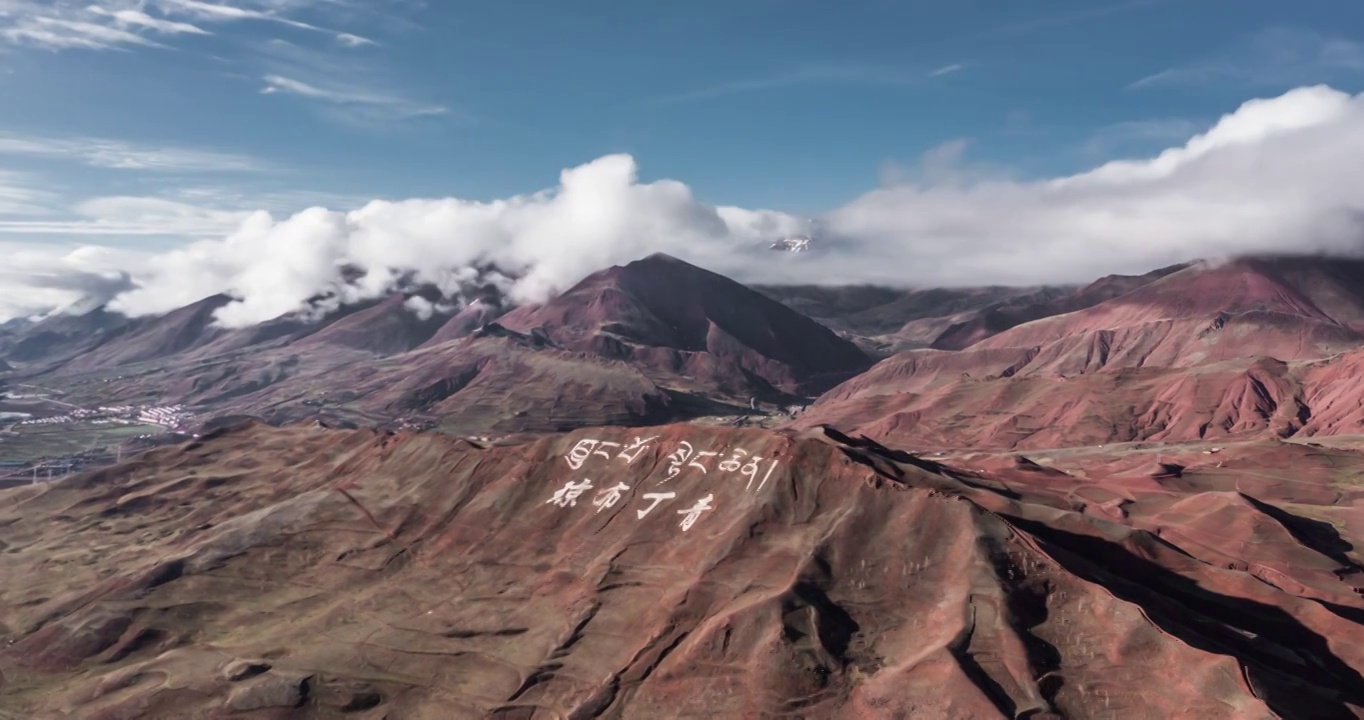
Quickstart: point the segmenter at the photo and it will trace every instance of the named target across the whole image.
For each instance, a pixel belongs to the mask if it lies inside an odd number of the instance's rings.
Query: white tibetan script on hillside
[[[710,477],[712,469],[720,476],[737,474],[740,480],[746,478],[744,489],[761,491],[771,477],[778,464],[776,459],[768,460],[743,448],[717,451],[699,449],[689,441],[681,441],[666,457],[668,464],[663,476],[654,484],[663,485],[688,472]],[[580,439],[563,458],[573,471],[581,470],[595,458],[601,458],[601,462],[621,461],[630,466],[658,437],[636,437],[628,444],[588,438]],[[562,508],[576,507],[578,499],[594,487],[589,477],[578,481],[568,480],[545,502]],[[617,506],[634,487],[625,483],[618,483],[610,487],[597,489],[590,501],[596,513]],[[713,492],[701,498],[687,509],[676,510],[676,514],[683,516],[679,525],[684,532],[690,530],[702,515],[715,509]],[[642,492],[635,513],[640,521],[662,504],[677,501],[677,491],[664,492]]]

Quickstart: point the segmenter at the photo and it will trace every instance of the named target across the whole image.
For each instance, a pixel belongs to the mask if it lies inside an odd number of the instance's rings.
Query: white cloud
[[[1209,131],[1194,136],[1180,147],[1171,148],[1152,159],[1110,162],[1091,172],[1055,182],[1062,184],[1073,185],[1091,180],[1121,183],[1129,181],[1156,180],[1169,176],[1203,157],[1230,148],[1257,148],[1273,138],[1327,124],[1349,116],[1353,107],[1358,107],[1359,99],[1322,87],[1298,88],[1274,99],[1260,99],[1248,101],[1235,113],[1224,117]]]
[[[96,5],[92,5],[87,8],[89,12],[112,19],[114,23],[123,27],[132,27],[143,28],[166,34],[193,34],[206,35],[210,33],[192,24],[172,21],[153,17],[139,10],[131,9],[112,10]]]
[[[321,32],[329,32],[317,26],[288,18],[277,13],[236,6],[205,2],[198,0],[153,0],[166,14],[182,14],[205,21],[234,21],[253,20],[274,22],[300,29]]]
[[[348,47],[359,47],[376,45],[377,43],[370,39],[350,33],[340,33],[335,36],[337,42]]]
[[[1124,121],[1100,128],[1091,134],[1081,149],[1092,158],[1110,158],[1120,154],[1132,145],[1149,146],[1167,146],[1171,143],[1182,142],[1198,133],[1203,125],[1187,118],[1160,118],[1144,120]]]
[[[358,92],[337,90],[325,90],[305,83],[280,76],[270,75],[263,78],[266,84],[262,91],[266,95],[278,92],[295,94],[311,98],[339,102],[379,103],[376,98]]]
[[[967,146],[956,144],[929,156],[921,174],[871,192],[816,219],[821,234],[817,249],[807,254],[773,253],[765,248],[772,237],[807,230],[806,220],[778,212],[711,206],[698,201],[686,185],[670,180],[640,182],[632,157],[614,154],[564,171],[553,189],[487,203],[452,198],[373,202],[347,213],[314,208],[281,220],[262,213],[217,219],[241,221],[225,238],[202,240],[153,258],[136,273],[140,289],[120,296],[116,306],[132,313],[159,313],[216,292],[231,292],[243,299],[225,308],[219,319],[234,326],[259,322],[299,307],[307,297],[338,286],[340,265],[356,266],[369,273],[349,296],[378,296],[404,271],[422,280],[448,284],[490,263],[515,277],[502,282],[516,298],[533,301],[565,288],[591,272],[661,250],[742,280],[773,282],[870,282],[923,286],[1086,281],[1109,272],[1140,272],[1178,261],[1253,252],[1359,251],[1364,234],[1364,98],[1317,86],[1246,103],[1200,134],[1149,158],[1111,162],[1074,176],[1032,180],[957,171]],[[84,208],[88,212],[145,224],[160,208]]]
[[[264,94],[289,94],[344,106],[365,106],[382,111],[386,115],[396,118],[406,118],[443,115],[450,111],[441,106],[415,104],[405,98],[360,88],[336,86],[322,87],[279,75],[268,75],[263,78],[265,85],[260,92]]]
[[[74,0],[4,0],[0,5],[0,41],[52,50],[125,50],[137,46],[163,48],[167,46],[147,36],[201,36],[212,34],[197,23],[218,24],[249,22],[268,22],[311,32],[331,34],[344,44],[355,46],[375,43],[367,38],[348,33],[341,33],[293,18],[290,13],[321,7],[329,10],[351,6],[331,0],[240,0],[230,3],[193,0]],[[377,11],[382,18],[388,11]]]
[[[1250,101],[1203,134],[1149,159],[1112,162],[1076,176],[1033,182],[989,181],[958,188],[919,186],[876,191],[832,213],[827,220],[849,244],[849,253],[821,261],[831,278],[894,282],[897,277],[924,284],[1077,282],[1110,272],[1134,272],[1196,257],[1293,250],[1351,252],[1361,249],[1364,212],[1364,98],[1320,86],[1297,89],[1275,99]]]
[[[59,247],[0,243],[0,252],[6,259],[0,266],[0,321],[21,317],[28,317],[66,309],[77,311],[97,306],[130,289],[128,269],[140,267],[140,259],[134,255],[92,246]]]
[[[120,169],[177,172],[255,172],[267,170],[269,165],[249,156],[198,149],[143,145],[101,138],[81,137],[62,138],[0,133],[0,155],[15,155],[72,159],[93,167]]]
[[[22,19],[11,26],[0,29],[0,37],[17,44],[30,44],[52,50],[73,49],[115,49],[122,45],[137,45],[149,47],[165,47],[135,33],[115,27],[90,22],[43,16],[36,16]]]
[[[220,237],[232,231],[251,216],[250,212],[215,209],[158,198],[116,196],[90,199],[74,205],[72,217],[17,220],[0,220],[0,234],[26,236],[158,236],[183,238]]]
[[[51,193],[33,187],[33,180],[24,174],[12,171],[0,170],[0,217],[11,216],[43,215],[51,212],[51,205],[57,198]]]
[[[311,110],[330,120],[370,129],[389,130],[398,122],[426,117],[443,116],[466,120],[468,116],[451,110],[440,104],[416,99],[403,78],[367,53],[355,53],[307,46],[276,38],[256,45],[252,49],[262,65],[262,93],[303,98],[312,101]]]
[[[660,249],[678,250],[678,242],[692,245],[692,258],[710,264],[732,261],[736,236],[760,244],[767,234],[805,225],[783,214],[704,206],[695,200],[686,186],[673,181],[638,183],[633,159],[617,154],[563,172],[557,189],[485,203],[455,199],[376,201],[347,214],[314,208],[278,222],[266,214],[254,215],[224,240],[200,242],[153,259],[144,288],[121,297],[115,306],[133,314],[160,312],[208,293],[231,290],[245,299],[222,310],[220,319],[230,325],[252,324],[298,308],[307,298],[336,285],[339,265],[353,265],[371,272],[369,294],[381,294],[397,273],[414,272],[418,280],[445,285],[473,265],[490,263],[520,276],[507,287],[518,300],[540,299],[598,268]]]
[[[953,63],[936,68],[929,73],[929,77],[939,77],[958,72],[965,69],[967,66],[961,63]]]
[[[172,188],[160,193],[159,198],[202,208],[215,208],[220,210],[241,211],[265,210],[272,213],[292,214],[302,208],[322,206],[340,210],[347,210],[360,207],[371,201],[374,197],[277,187],[282,183],[274,183],[275,187],[266,187],[255,181],[252,185],[252,192],[244,192],[242,188],[223,185],[191,185]]]
[[[916,165],[910,167],[895,161],[885,161],[880,169],[880,179],[883,186],[898,186],[931,185],[939,188],[958,187],[966,184],[1010,179],[1014,169],[1007,166],[966,160],[966,154],[972,143],[969,138],[958,138],[941,143],[924,153]]]

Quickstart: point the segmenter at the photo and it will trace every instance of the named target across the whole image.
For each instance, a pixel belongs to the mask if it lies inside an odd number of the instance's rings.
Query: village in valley
[[[196,416],[181,405],[149,405],[123,404],[82,407],[62,400],[62,393],[48,388],[18,385],[0,393],[0,487],[49,481],[74,473],[115,463],[127,455],[192,435]]]
[[[76,408],[67,413],[48,417],[24,419],[13,423],[18,426],[31,425],[52,425],[85,422],[93,424],[153,425],[162,427],[169,431],[176,431],[181,429],[194,417],[180,405],[164,406],[108,406],[91,409]]]

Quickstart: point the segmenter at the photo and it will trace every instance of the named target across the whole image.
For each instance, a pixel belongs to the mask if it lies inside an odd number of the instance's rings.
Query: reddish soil
[[[822,325],[757,292],[724,277],[664,255],[654,255],[643,260],[599,272],[542,306],[523,306],[498,319],[499,324],[526,334],[540,327],[557,346],[630,362],[651,374],[687,377],[731,395],[801,394],[823,390],[869,367],[871,362],[861,350]]]
[[[1281,259],[1246,259],[1219,266],[1193,266],[1164,275],[1118,297],[1082,310],[1018,325],[958,352],[915,350],[896,355],[823,395],[797,424],[803,428],[823,423],[859,430],[887,441],[918,447],[1044,448],[1135,441],[1181,441],[1218,438],[1303,436],[1364,433],[1364,387],[1354,382],[1364,360],[1364,339],[1358,330],[1364,302],[1349,279],[1364,280],[1364,262]]]
[[[1226,449],[1173,479],[1120,471],[1084,477],[1029,461],[979,457],[960,470],[842,436],[671,426],[640,430],[593,430],[484,448],[440,435],[245,426],[47,488],[6,490],[0,505],[3,638],[4,711],[24,717],[271,717],[963,717],[1259,718],[1364,717],[1364,616],[1359,559],[1339,527],[1359,528],[1362,491],[1344,465],[1364,463],[1354,452],[1255,445]],[[1232,458],[1257,466],[1271,453],[1311,451],[1308,493],[1256,493],[1255,472],[1226,464]],[[702,469],[669,459],[682,443],[719,455],[695,458]],[[638,436],[655,436],[631,462],[620,456]],[[685,531],[686,511],[708,496],[711,504]],[[571,500],[555,492],[590,479],[592,487]],[[653,506],[652,492],[677,493]]]
[[[961,350],[1019,325],[1032,321],[1082,310],[1125,295],[1184,268],[1184,266],[1173,266],[1156,270],[1140,276],[1111,275],[1100,279],[1072,293],[1013,299],[986,307],[945,328],[933,338],[930,346],[935,349],[950,350]]]
[[[295,345],[301,347],[318,344],[335,345],[362,350],[385,356],[401,353],[413,349],[430,340],[450,317],[436,313],[424,320],[403,305],[408,298],[402,294],[392,294],[377,304],[346,316],[300,339]]]
[[[486,324],[494,321],[504,312],[498,305],[482,302],[473,302],[447,320],[425,344],[434,345],[467,337]]]

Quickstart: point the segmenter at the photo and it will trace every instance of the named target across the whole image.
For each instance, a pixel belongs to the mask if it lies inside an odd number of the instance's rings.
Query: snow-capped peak
[[[780,251],[796,253],[810,251],[813,240],[811,237],[804,235],[797,235],[781,238],[776,240],[770,245],[770,249]]]

